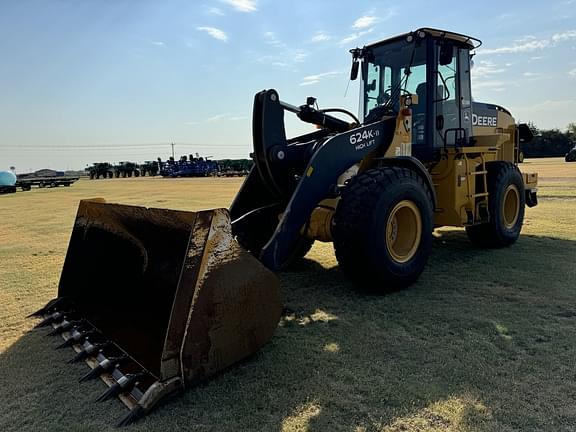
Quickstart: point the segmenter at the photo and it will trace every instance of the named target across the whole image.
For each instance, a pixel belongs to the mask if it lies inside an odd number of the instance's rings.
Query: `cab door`
[[[469,50],[458,47],[448,41],[441,40],[436,42],[434,80],[432,87],[434,116],[435,120],[433,141],[435,149],[468,145],[469,139],[472,133],[472,116],[471,103]]]

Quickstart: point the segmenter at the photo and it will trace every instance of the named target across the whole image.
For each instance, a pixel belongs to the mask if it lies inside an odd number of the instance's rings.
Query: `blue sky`
[[[94,161],[146,160],[170,155],[170,142],[176,142],[176,155],[194,153],[216,157],[247,157],[251,149],[250,118],[254,93],[265,88],[277,88],[282,99],[293,104],[302,104],[307,96],[316,96],[321,107],[344,107],[357,112],[358,84],[352,82],[346,95],[351,48],[425,26],[435,27],[470,34],[485,42],[474,58],[473,91],[476,100],[499,104],[511,110],[517,120],[532,121],[542,128],[563,127],[576,119],[576,0],[525,1],[431,2],[324,1],[230,0],[183,1],[89,0],[0,0],[0,170],[14,164],[20,172],[45,167],[60,169],[81,168]],[[307,126],[290,119],[289,132],[307,131]]]

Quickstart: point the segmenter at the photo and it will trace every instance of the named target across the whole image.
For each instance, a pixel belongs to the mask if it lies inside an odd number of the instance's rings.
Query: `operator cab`
[[[424,162],[435,160],[441,148],[470,145],[470,139],[472,135],[472,103],[470,81],[470,51],[480,46],[481,42],[471,37],[455,33],[427,28],[423,28],[416,31],[369,45],[361,49],[351,50],[353,57],[353,77],[361,59],[362,71],[360,117],[365,124],[376,121],[387,115],[396,116],[400,109],[400,96],[407,95],[412,103],[412,155]]]

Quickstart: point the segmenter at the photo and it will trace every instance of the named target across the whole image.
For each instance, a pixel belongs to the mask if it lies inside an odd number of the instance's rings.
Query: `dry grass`
[[[339,271],[330,245],[317,244],[298,269],[280,274],[290,314],[285,316],[272,341],[258,354],[206,384],[189,391],[134,426],[132,430],[258,431],[455,431],[576,430],[576,270],[576,164],[565,164],[555,160],[528,161],[521,168],[541,173],[541,205],[527,211],[526,225],[519,243],[510,248],[490,251],[473,249],[461,230],[437,230],[432,258],[419,282],[405,291],[385,296],[368,295],[355,291]],[[0,431],[41,430],[113,430],[111,423],[125,412],[118,400],[99,404],[92,402],[105,386],[97,381],[79,384],[76,379],[86,371],[85,365],[65,365],[72,352],[52,350],[55,342],[30,329],[34,322],[23,317],[56,295],[56,286],[79,198],[102,196],[110,201],[189,210],[229,205],[240,183],[238,179],[163,180],[141,179],[82,181],[67,189],[37,190],[0,197]]]

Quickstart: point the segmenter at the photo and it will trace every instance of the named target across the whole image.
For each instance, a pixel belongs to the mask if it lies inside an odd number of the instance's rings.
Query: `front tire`
[[[403,288],[415,282],[424,269],[431,250],[433,225],[433,206],[431,194],[424,180],[414,170],[398,167],[382,167],[363,172],[352,178],[344,189],[334,217],[333,237],[336,257],[344,273],[360,286],[381,291],[389,291]]]
[[[525,209],[525,192],[523,178],[517,167],[509,162],[494,162],[487,165],[488,205],[490,219],[488,223],[466,227],[467,234],[471,242],[477,246],[491,248],[505,247],[515,243],[519,236],[522,228]]]

